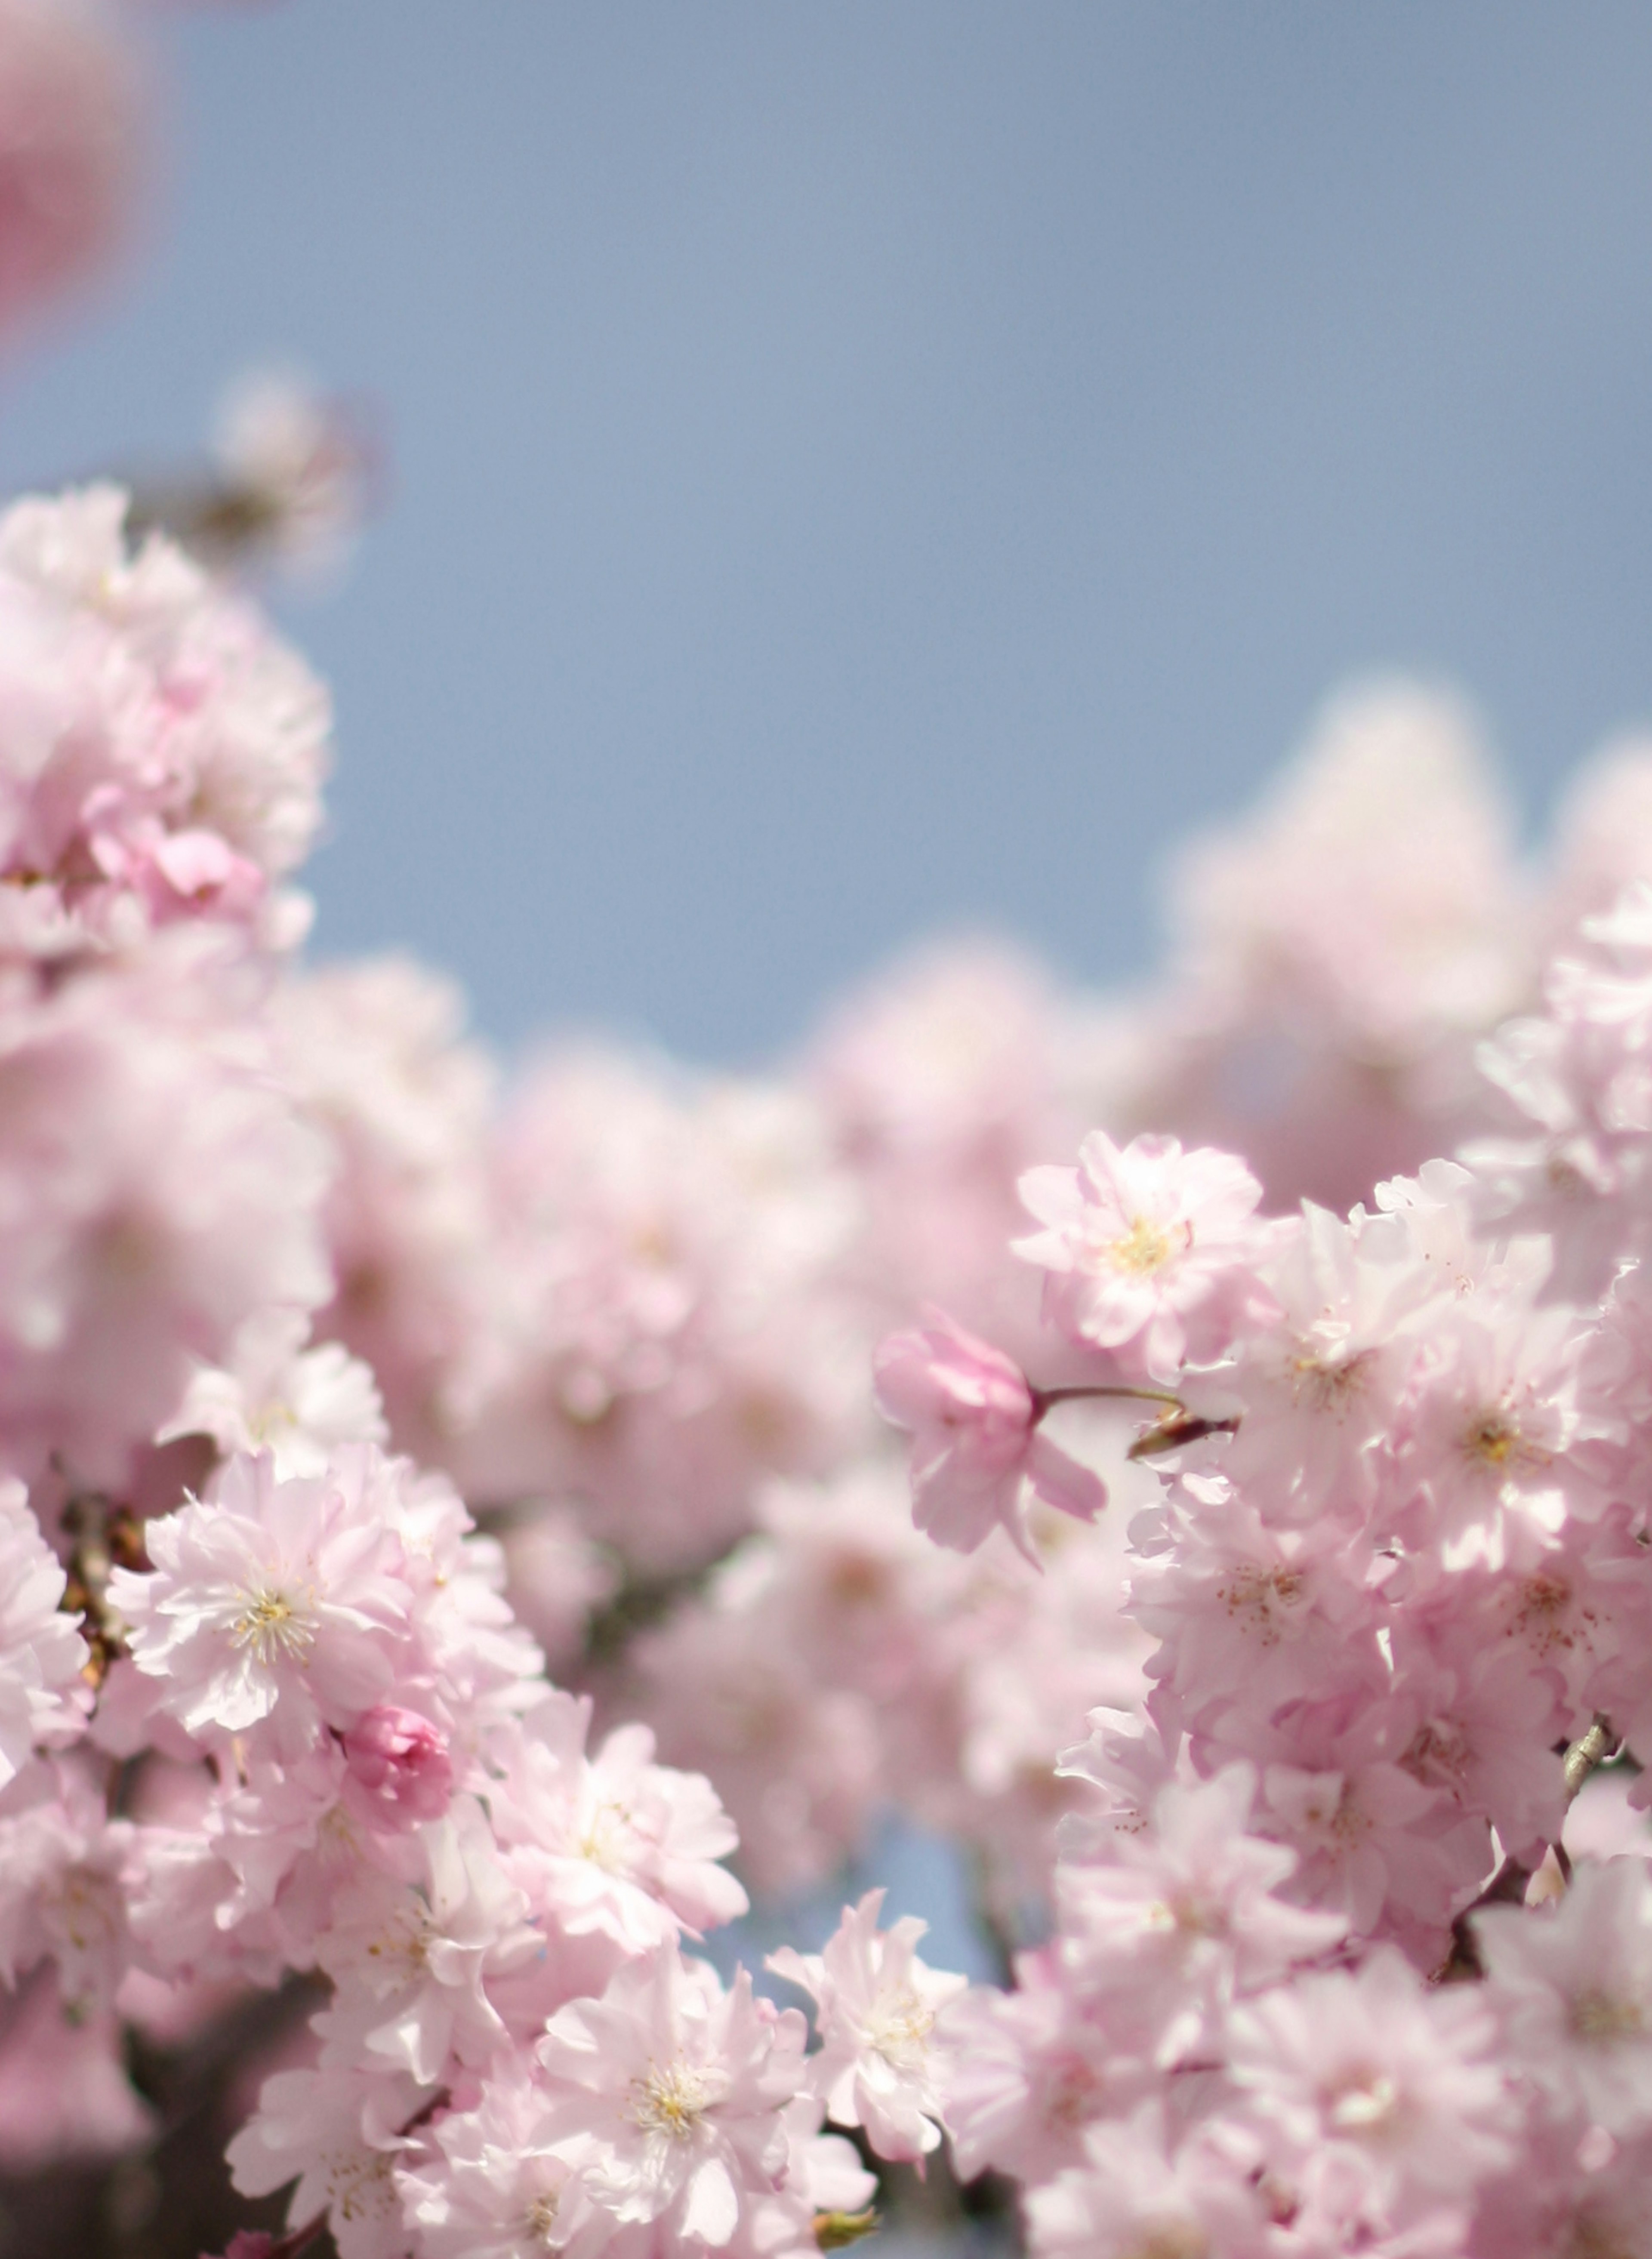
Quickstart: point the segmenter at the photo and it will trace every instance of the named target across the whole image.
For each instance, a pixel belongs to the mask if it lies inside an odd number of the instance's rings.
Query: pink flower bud
[[[381,1828],[404,1829],[440,1816],[447,1808],[452,1788],[452,1768],[444,1737],[428,1721],[415,1713],[390,1706],[378,1706],[367,1713],[342,1737],[347,1768],[345,1799],[357,1815]]]

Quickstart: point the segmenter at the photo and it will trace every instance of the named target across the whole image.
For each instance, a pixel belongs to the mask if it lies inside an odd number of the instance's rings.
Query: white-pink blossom
[[[965,1988],[965,1977],[928,1967],[915,1951],[929,1924],[906,1916],[883,1930],[878,1925],[885,1892],[877,1888],[844,1913],[838,1928],[819,1955],[803,1956],[787,1948],[769,1956],[768,1967],[808,1991],[815,2005],[820,2047],[809,2059],[808,2077],[835,2124],[862,2127],[874,2153],[889,2159],[917,2159],[939,2146],[942,2110],[933,2039],[936,2015]]]
[[[655,1764],[653,1733],[637,1723],[621,1727],[587,1754],[591,1705],[556,1692],[495,1738],[490,1751],[496,1833],[508,1849],[508,1867],[534,1906],[572,1936],[602,1933],[632,1955],[674,1940],[681,1928],[694,1933],[734,1919],[747,1908],[746,1892],[722,1862],[737,1848],[737,1833],[707,1779]]]
[[[1475,1918],[1476,1940],[1491,1977],[1491,1996],[1506,2031],[1509,2051],[1526,2075],[1553,2096],[1556,2107],[1620,2136],[1652,2129],[1652,1879],[1643,1859],[1620,1857],[1579,1868],[1559,1907],[1540,1919],[1524,1918],[1513,1909],[1489,1907]]]
[[[161,1703],[192,1735],[242,1734],[258,1728],[282,1755],[302,1755],[324,1728],[348,1728],[389,1688],[413,1606],[400,1537],[375,1507],[359,1460],[324,1477],[279,1479],[270,1457],[231,1461],[210,1495],[149,1525],[145,1537],[153,1568],[146,1573],[116,1570],[110,1593],[125,1621],[130,1651],[140,1671],[164,1682]]]
[[[0,1482],[0,1788],[20,1771],[37,1746],[65,1743],[81,1732],[89,1697],[81,1675],[89,1654],[74,1617],[61,1608],[67,1580],[64,1570],[41,1536],[21,1482]]]
[[[726,1992],[706,1964],[684,1962],[670,1946],[621,1968],[601,1999],[575,2001],[555,2013],[536,2053],[552,2095],[559,2131],[591,2145],[584,2182],[594,2200],[623,2224],[660,2222],[687,2241],[717,2248],[729,2245],[751,2209],[780,2187],[789,2154],[784,2110],[802,2083],[805,2026],[796,2010],[780,2013],[754,1995],[744,1970]]]
[[[1143,1136],[1122,1149],[1097,1130],[1085,1138],[1077,1169],[1044,1166],[1028,1172],[1020,1183],[1022,1201],[1043,1228],[1014,1242],[1015,1252],[1046,1272],[1046,1308],[1078,1339],[1111,1351],[1129,1367],[1158,1382],[1174,1381],[1187,1363],[1205,1363],[1223,1353],[1246,1322],[1270,1314],[1275,1306],[1257,1270],[1270,1238],[1255,1215],[1263,1188],[1238,1158],[1207,1148],[1186,1152],[1174,1137]]]

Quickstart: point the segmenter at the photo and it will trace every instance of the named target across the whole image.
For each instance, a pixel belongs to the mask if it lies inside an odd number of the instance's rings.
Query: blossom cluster
[[[943,2109],[963,2172],[991,2167],[1021,2179],[1033,2250],[1228,2255],[1435,2251],[1489,2259],[1641,2247],[1652,2162],[1652,2024],[1646,1991],[1652,1893],[1641,1768],[1652,1753],[1647,1363],[1648,1059],[1652,1053],[1652,887],[1638,880],[1559,951],[1543,983],[1544,1014],[1510,1023],[1481,1053],[1508,1119],[1341,1215],[1311,1202],[1267,1216],[1260,1182],[1234,1156],[1159,1136],[1085,1137],[1075,1165],[1029,1171],[1015,1253],[1039,1278],[1050,1356],[1083,1375],[1043,1389],[1008,1355],[937,1317],[879,1353],[885,1409],[911,1432],[916,1515],[952,1547],[1024,1535],[1029,1494],[1061,1499],[1044,1416],[1079,1394],[1141,1415],[1132,1453],[1158,1468],[1162,1496],[1129,1521],[1124,1611],[1151,1639],[1138,1707],[1100,1710],[1062,1769],[1086,1794],[1062,1827],[1050,1942],[1020,1957],[1013,1993],[979,1990],[943,2019]]]
[[[182,2048],[261,1992],[296,2007],[228,2158],[237,2189],[256,2198],[291,2185],[288,2246],[330,2234],[343,2259],[661,2248],[812,2253],[818,2217],[864,2213],[876,2183],[829,2115],[887,2157],[919,2157],[940,2140],[926,2038],[947,1984],[915,1960],[912,1922],[879,1931],[874,1893],[819,1959],[787,1965],[818,1997],[817,2033],[695,1949],[748,1903],[728,1864],[737,1835],[709,1780],[659,1762],[646,1723],[595,1732],[591,1699],[558,1689],[505,1595],[506,1558],[447,1477],[395,1450],[379,1380],[346,1343],[378,1232],[438,1270],[471,1214],[458,1135],[420,1142],[404,1087],[462,1125],[486,1102],[488,1081],[445,1054],[430,989],[396,970],[305,977],[292,962],[304,906],[277,889],[314,830],[327,745],[324,695],[253,609],[158,533],[130,542],[120,494],[101,487],[0,517],[0,760],[14,816],[0,944],[0,1980],[11,1992],[0,2079],[32,2091],[0,2136],[6,2167],[144,2143],[165,2130],[131,2071],[133,2044]],[[595,1388],[635,1389],[652,1334],[676,1381],[653,1407],[661,1483],[748,1358],[755,1374],[782,1346],[738,1318],[775,1292],[749,1218],[737,1229],[736,1157],[761,1181],[792,1136],[783,1107],[723,1108],[716,1134],[641,1105],[630,1156],[603,1136],[635,1098],[600,1062],[530,1091],[483,1200],[488,1216],[521,1213],[519,1288],[501,1297],[498,1332],[458,1336],[480,1376],[514,1343],[468,1448],[540,1470],[530,1368],[578,1427],[601,1424]],[[715,1268],[737,1242],[721,1334],[672,1290],[666,1259],[642,1242],[662,1144],[695,1257]],[[719,1534],[640,1482],[627,1501],[636,1547],[666,1561]],[[397,1358],[440,1296],[381,1301],[399,1424],[435,1417]],[[570,1179],[610,1188],[536,1226],[535,1137]],[[810,1209],[773,1267],[818,1263],[819,1218]],[[730,1174],[720,1201],[703,1165],[719,1150]],[[767,1191],[775,1220],[791,1200],[781,1166]],[[686,1378],[695,1358],[719,1376],[696,1395]]]
[[[863,2234],[908,2168],[1013,2179],[1037,2259],[1551,2259],[1652,2252],[1652,751],[1620,745],[1579,780],[1543,866],[1525,863],[1465,713],[1440,694],[1394,684],[1340,700],[1268,804],[1179,857],[1164,970],[1126,995],[1074,992],[1006,946],[958,941],[872,978],[770,1073],[711,1076],[621,1046],[553,1044],[508,1076],[466,1033],[454,989],[402,958],[316,966],[298,873],[321,828],[331,745],[327,694],[246,592],[244,565],[326,555],[347,538],[371,488],[371,440],[341,408],[282,381],[240,394],[206,476],[133,495],[106,483],[0,513],[0,2174],[177,2151],[221,2086],[242,2259],[505,2259],[805,2256]],[[139,82],[103,17],[69,0],[0,0],[0,330],[97,266],[133,198]],[[770,1956],[767,1987],[706,1939],[766,1898],[836,1878],[892,1807],[957,1841],[1010,1985],[973,1987],[918,1956],[922,1925],[864,1890],[825,1942]]]
[[[132,2047],[184,2049],[259,1992],[293,2004],[230,2157],[249,2198],[292,2187],[288,2240],[327,2226],[346,2259],[647,2243],[785,2253],[866,2212],[877,2160],[951,2159],[1021,2177],[1034,2238],[1180,2234],[1191,2250],[1513,2249],[1514,2173],[1547,2175],[1517,2233],[1555,2236],[1638,2185],[1634,2107],[1537,2057],[1543,2016],[1630,2046],[1640,1903],[1639,1823],[1618,1791],[1652,1732],[1642,1506],[1652,1430],[1641,1261],[1651,1210],[1652,889],[1634,880],[1639,757],[1599,771],[1542,889],[1502,872],[1479,925],[1428,871],[1362,892],[1352,846],[1337,899],[1388,980],[1392,924],[1428,970],[1406,994],[1298,994],[1277,866],[1327,863],[1396,744],[1432,745],[1443,804],[1470,789],[1451,716],[1396,694],[1338,719],[1276,814],[1219,852],[1236,947],[1176,959],[1154,998],[1103,1008],[979,946],[921,958],[842,1009],[783,1074],[709,1080],[612,1051],[554,1050],[504,1085],[443,984],[402,961],[309,968],[297,872],[329,758],[325,695],[245,596],[96,488],[0,518],[0,752],[16,836],[0,919],[0,1459],[10,1564],[0,1650],[0,1974],[13,1991],[0,2066],[52,2065],[4,2137],[9,2168],[155,2137]],[[695,1951],[748,1898],[830,1877],[892,1804],[970,1846],[998,1935],[1056,1923],[1007,1995],[959,1992],[865,1897],[824,1950],[773,1960],[813,1999],[815,2028]],[[1318,1124],[1312,1169],[1261,1123],[1251,1160],[1136,1123],[1150,1107],[1192,1137],[1233,1060],[1314,1014],[1292,1121]],[[1378,1179],[1346,1213],[1309,1199],[1320,1168],[1440,1140],[1460,1153]],[[1594,1973],[1556,2007],[1544,1941],[1573,1937]],[[1568,1813],[1567,1748],[1613,1766]],[[1382,1044],[1385,1124],[1358,1113]],[[1086,1712],[1099,1721],[1086,1754],[1056,1765]]]

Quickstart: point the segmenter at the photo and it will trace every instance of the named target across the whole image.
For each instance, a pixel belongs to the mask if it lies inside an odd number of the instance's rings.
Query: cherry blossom
[[[1021,1495],[1023,1484],[1050,1507],[1092,1521],[1106,1502],[1106,1488],[1096,1473],[1073,1461],[1037,1429],[1041,1412],[1024,1376],[1011,1360],[936,1311],[923,1332],[894,1335],[880,1346],[874,1362],[879,1409],[914,1436],[913,1482],[915,1519],[937,1543],[972,1551],[993,1526],[1003,1527],[1027,1557],[1034,1558]]]
[[[359,1488],[323,1477],[281,1480],[269,1457],[231,1461],[214,1496],[149,1525],[146,1543],[155,1567],[146,1575],[117,1568],[110,1580],[110,1598],[125,1619],[131,1653],[140,1671],[166,1682],[161,1701],[189,1732],[244,1733],[267,1721],[283,1754],[297,1755],[326,1727],[352,1727],[391,1685],[395,1649],[406,1637],[412,1601],[397,1537],[369,1508]]]
[[[964,940],[876,973],[775,1066],[721,1074],[605,1041],[562,1041],[513,1066],[470,1034],[453,985],[401,958],[308,966],[300,870],[324,823],[329,698],[231,569],[349,528],[362,501],[360,435],[320,396],[275,388],[231,417],[196,513],[100,483],[0,510],[0,2158],[9,2179],[119,2156],[110,2214],[222,2140],[241,2197],[286,2198],[287,2229],[203,2228],[242,2259],[517,2259],[810,2258],[910,2212],[915,2163],[932,2219],[1014,2198],[1035,2259],[1522,2259],[1646,2248],[1652,2153],[1652,750],[1620,745],[1576,792],[1547,866],[1526,865],[1470,716],[1443,696],[1393,684],[1334,703],[1271,797],[1179,859],[1164,965],[1126,995],[1077,993],[1009,949]],[[0,0],[0,321],[103,243],[130,147],[120,65],[57,0]],[[884,1828],[946,1837],[990,1985],[926,1966],[915,1917],[880,1927]],[[769,1956],[813,2000],[815,2035],[736,1963],[851,1865],[856,1899],[818,1949]]]
[[[622,2223],[667,2220],[683,2237],[718,2248],[729,2244],[754,2205],[780,2186],[788,2149],[780,2110],[801,2084],[804,2026],[796,2010],[780,2013],[754,1996],[744,1970],[726,1994],[708,1966],[664,1953],[620,1970],[601,1999],[575,2002],[552,2017],[537,2053],[550,2085],[559,2128],[592,2144],[584,2183],[595,2200]]]
[[[939,2146],[941,2111],[929,2039],[938,2013],[964,1987],[964,1978],[926,1967],[914,1949],[929,1926],[915,1917],[903,1917],[885,1932],[877,1926],[885,1892],[875,1889],[845,1913],[837,1931],[819,1956],[801,1956],[788,1949],[769,1956],[769,1968],[807,1990],[815,2003],[821,2046],[810,2059],[809,2077],[834,2123],[863,2127],[875,2155],[893,2159],[915,2159]]]
[[[135,61],[124,49],[114,25],[99,11],[62,0],[8,0],[0,32],[0,323],[8,330],[39,303],[96,272],[125,232],[129,204],[142,168],[143,118]]]
[[[43,1538],[21,1482],[0,1483],[0,1789],[23,1770],[34,1746],[75,1739],[83,1723],[85,1690],[81,1675],[89,1650],[62,1606],[68,1580],[61,1565]]]
[[[1043,1229],[1015,1242],[1016,1253],[1047,1272],[1046,1306],[1082,1340],[1110,1350],[1154,1380],[1172,1381],[1187,1362],[1207,1362],[1225,1350],[1250,1315],[1268,1313],[1273,1305],[1254,1267],[1267,1242],[1253,1216],[1263,1188],[1235,1158],[1202,1148],[1186,1154],[1175,1138],[1142,1137],[1121,1150],[1100,1130],[1085,1139],[1077,1170],[1042,1167],[1022,1179],[1022,1198]]]

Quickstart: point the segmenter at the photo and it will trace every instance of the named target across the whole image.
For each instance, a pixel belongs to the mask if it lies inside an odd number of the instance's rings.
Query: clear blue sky
[[[340,704],[335,838],[313,869],[327,949],[410,944],[465,978],[482,1026],[507,1041],[547,1020],[612,1020],[706,1058],[744,1059],[789,1041],[828,993],[901,941],[943,923],[1007,926],[1089,977],[1143,964],[1155,859],[1193,822],[1242,802],[1346,673],[1400,664],[1453,676],[1479,698],[1531,807],[1604,730],[1652,711],[1652,11],[1641,5],[1160,0],[878,1],[291,0],[185,13],[158,26],[174,154],[152,251],[105,303],[0,379],[0,476],[12,486],[189,447],[224,381],[252,359],[293,359],[383,403],[395,456],[393,502],[341,595],[291,616]]]

